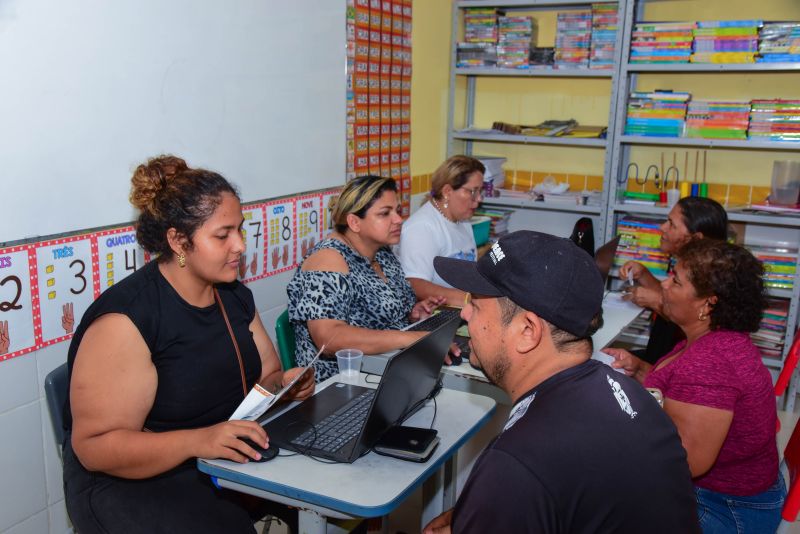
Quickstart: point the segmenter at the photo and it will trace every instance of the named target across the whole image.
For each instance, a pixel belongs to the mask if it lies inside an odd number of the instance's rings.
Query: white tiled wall
[[[44,379],[48,373],[66,360],[68,341],[44,348],[35,352],[0,362],[0,463],[0,534],[60,534],[72,532],[65,509],[62,481],[62,464],[56,447],[43,388]],[[273,277],[253,282],[249,287],[253,290],[257,307],[267,330],[274,338],[274,322],[286,306],[285,287],[292,275],[290,271]]]

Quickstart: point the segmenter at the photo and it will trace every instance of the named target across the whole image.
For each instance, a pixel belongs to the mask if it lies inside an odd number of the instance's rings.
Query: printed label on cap
[[[505,257],[505,255],[502,249],[499,244],[500,243],[495,243],[491,248],[489,252],[490,257],[495,265]]]

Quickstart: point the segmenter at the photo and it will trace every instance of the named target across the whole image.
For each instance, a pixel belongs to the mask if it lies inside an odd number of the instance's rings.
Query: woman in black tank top
[[[64,451],[65,497],[69,514],[78,532],[253,532],[253,520],[279,506],[263,501],[248,504],[237,494],[217,489],[195,466],[195,458],[222,458],[240,462],[259,459],[261,455],[243,440],[268,448],[268,439],[262,427],[254,421],[228,421],[232,413],[256,382],[274,392],[303,370],[296,368],[283,372],[272,343],[261,322],[250,290],[236,280],[244,249],[241,204],[233,186],[217,173],[188,167],[182,159],[164,155],[137,167],[132,179],[131,202],[141,212],[137,222],[137,238],[141,247],[158,258],[102,294],[83,317],[69,348],[70,400],[66,409],[68,437]],[[309,396],[314,390],[313,373],[307,373],[290,394],[299,399]]]

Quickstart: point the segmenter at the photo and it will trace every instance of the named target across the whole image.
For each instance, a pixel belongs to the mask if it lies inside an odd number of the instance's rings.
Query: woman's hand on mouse
[[[226,459],[241,463],[258,459],[259,453],[244,442],[241,438],[248,438],[254,443],[268,448],[269,440],[265,430],[256,421],[232,420],[222,422],[212,426],[203,428],[197,430],[198,435],[192,437],[193,442],[196,446],[195,456],[200,458],[215,459]]]

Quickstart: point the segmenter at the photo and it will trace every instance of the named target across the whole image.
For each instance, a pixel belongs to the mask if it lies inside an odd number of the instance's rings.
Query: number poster
[[[242,211],[244,220],[242,230],[246,245],[246,250],[240,261],[239,274],[241,281],[247,282],[262,278],[266,275],[266,219],[265,212],[266,206],[263,204],[243,206]]]
[[[295,199],[285,199],[266,204],[267,230],[268,235],[267,242],[267,270],[269,274],[276,274],[295,267],[296,258],[295,221],[294,217]]]
[[[36,348],[35,325],[35,318],[38,314],[38,309],[34,308],[31,287],[32,256],[29,254],[29,246],[22,246],[6,249],[0,249],[0,361],[30,352]]]
[[[302,197],[296,199],[297,221],[297,230],[296,241],[300,254],[298,259],[298,263],[304,259],[308,251],[312,249],[322,238],[321,195],[310,195]]]
[[[98,233],[93,236],[97,243],[98,255],[99,288],[101,292],[117,283],[143,266],[146,262],[144,251],[138,244],[136,240],[136,232],[132,226]]]
[[[83,314],[95,298],[95,288],[93,272],[93,251],[91,236],[86,235],[70,238],[60,239],[38,244],[35,249],[36,261],[36,275],[40,313],[42,347],[71,337]]]
[[[138,244],[134,227],[130,224],[102,231],[0,248],[0,362],[71,338],[83,315],[94,300],[103,292],[132,274],[150,261],[150,257]],[[244,205],[242,209],[243,221],[242,232],[246,245],[239,271],[240,279],[246,283],[293,269],[309,250],[332,231],[331,208],[342,188],[337,188],[300,196]]]
[[[341,189],[336,189],[327,191],[322,194],[322,212],[323,216],[322,233],[323,238],[327,238],[330,233],[334,231],[334,224],[332,218],[332,211],[334,202],[338,199],[339,194],[341,193]]]

